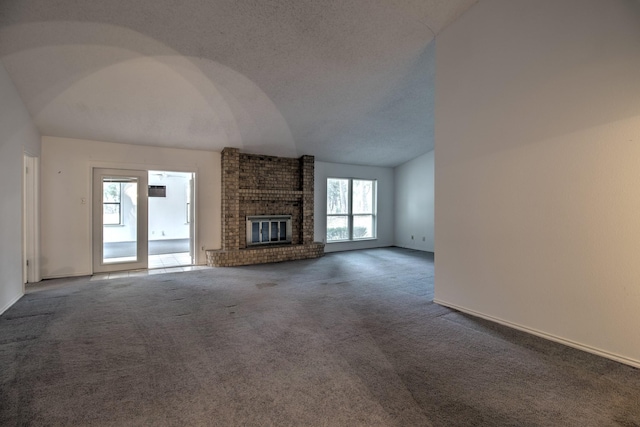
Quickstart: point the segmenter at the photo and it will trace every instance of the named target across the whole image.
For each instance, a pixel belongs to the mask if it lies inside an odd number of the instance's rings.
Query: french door
[[[148,171],[109,169],[93,168],[93,269],[94,273],[148,268]]]

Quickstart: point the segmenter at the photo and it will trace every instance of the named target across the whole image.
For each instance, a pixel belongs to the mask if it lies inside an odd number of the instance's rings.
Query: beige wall
[[[427,153],[399,166],[394,169],[395,244],[400,247],[431,252],[434,252],[434,150]]]
[[[42,276],[46,278],[92,274],[91,251],[91,167],[105,167],[197,172],[197,184],[196,191],[197,263],[203,264],[207,261],[202,247],[209,249],[220,249],[221,210],[220,205],[220,153],[216,152],[139,146],[44,136],[42,140],[41,242],[42,264]],[[81,204],[84,197],[86,204]]]
[[[640,325],[640,85],[640,2],[628,0],[540,0],[536,1],[488,0],[480,2],[437,38],[435,173],[436,196],[435,239],[435,293],[437,301],[640,367],[640,342],[636,328]]]

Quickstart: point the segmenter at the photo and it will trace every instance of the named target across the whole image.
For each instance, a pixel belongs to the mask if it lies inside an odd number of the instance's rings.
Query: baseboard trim
[[[395,244],[391,247],[395,247],[399,248],[412,250],[429,253],[434,254],[434,251],[432,250],[422,248],[418,247],[404,246],[399,244]]]
[[[42,280],[55,279],[66,278],[77,277],[88,276],[92,276],[93,273],[89,272],[83,272],[81,273],[70,273],[59,275],[44,275],[42,276]]]
[[[0,308],[0,315],[1,315],[19,300],[25,294],[21,294],[17,296],[7,304],[4,307]]]
[[[584,344],[541,331],[485,314],[438,299],[434,299],[434,303],[465,313],[477,317],[487,320],[518,330],[552,341],[593,354],[625,364],[636,368],[640,368],[640,361],[603,350]]]

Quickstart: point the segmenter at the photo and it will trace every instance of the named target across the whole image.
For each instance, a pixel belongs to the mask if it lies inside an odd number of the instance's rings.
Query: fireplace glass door
[[[291,216],[278,216],[274,217],[260,216],[247,217],[247,245],[260,245],[278,243],[291,243]]]

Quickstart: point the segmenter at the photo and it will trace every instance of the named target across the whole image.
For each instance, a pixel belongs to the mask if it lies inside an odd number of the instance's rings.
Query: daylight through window
[[[122,224],[122,184],[118,182],[103,182],[103,225],[118,225]]]
[[[335,178],[328,178],[327,183],[327,242],[345,241],[363,239],[372,239],[376,237],[376,224],[375,220],[376,200],[376,180],[370,180]]]

